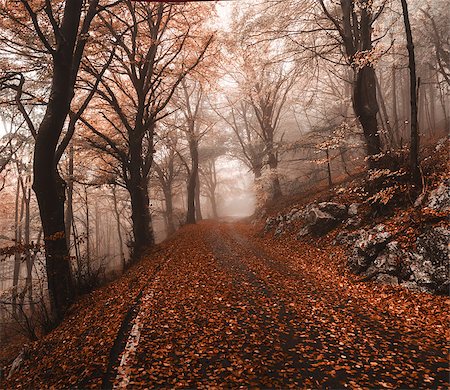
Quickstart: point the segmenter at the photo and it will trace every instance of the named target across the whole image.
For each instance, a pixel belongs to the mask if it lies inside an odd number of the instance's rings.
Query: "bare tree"
[[[8,16],[11,21],[19,21],[15,12],[25,13],[28,17],[26,21],[28,27],[38,38],[38,50],[51,60],[51,85],[44,115],[35,133],[36,137],[33,170],[34,180],[32,185],[38,201],[43,230],[46,252],[46,266],[51,306],[56,320],[60,320],[73,299],[74,294],[69,261],[69,253],[65,236],[64,210],[65,194],[65,184],[58,171],[57,165],[72,134],[68,132],[58,147],[58,143],[74,96],[74,89],[83,54],[88,41],[88,33],[92,22],[98,11],[99,0],[91,0],[86,4],[79,0],[68,0],[62,5],[52,5],[48,0],[40,4],[25,0],[21,0],[22,9],[12,9]],[[26,47],[28,34],[19,41],[19,45]]]
[[[129,191],[131,201],[134,241],[134,255],[138,256],[146,246],[153,245],[154,241],[149,203],[148,180],[153,161],[155,128],[156,123],[171,113],[166,108],[177,87],[187,75],[199,64],[212,40],[212,35],[206,35],[196,41],[191,30],[197,30],[203,19],[202,13],[168,4],[137,4],[131,1],[126,1],[102,19],[103,26],[114,39],[104,50],[114,53],[110,71],[102,80],[97,95],[98,109],[102,117],[94,122],[91,118],[84,118],[83,122],[96,137],[87,137],[91,145],[112,157],[116,164],[111,163],[112,169],[121,179],[122,185]],[[98,76],[91,66],[86,66],[86,72],[91,76]],[[100,126],[105,126],[106,130],[100,130]],[[131,17],[122,17],[123,13]],[[187,13],[192,16],[189,20]]]

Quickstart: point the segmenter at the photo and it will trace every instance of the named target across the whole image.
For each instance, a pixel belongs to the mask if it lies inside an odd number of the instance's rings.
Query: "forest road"
[[[315,256],[325,255],[320,249],[308,244],[294,252],[282,246],[269,249],[242,224],[205,222],[191,228],[188,233],[179,238],[171,250],[168,261],[145,290],[126,348],[122,352],[122,362],[114,383],[115,388],[157,387],[172,388],[224,387],[293,388],[340,388],[347,387],[428,388],[445,387],[448,371],[444,334],[418,326],[421,313],[417,313],[417,319],[409,319],[388,310],[380,303],[383,299],[374,287],[364,291],[344,279],[333,280],[325,276],[333,273],[332,264],[327,268],[315,266]]]

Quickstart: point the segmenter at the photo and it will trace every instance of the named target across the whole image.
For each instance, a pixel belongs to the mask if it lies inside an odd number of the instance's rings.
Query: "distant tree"
[[[203,81],[194,78],[190,78],[182,81],[176,104],[180,108],[183,118],[183,125],[179,127],[181,131],[185,136],[189,152],[190,163],[184,159],[184,164],[188,173],[187,196],[187,209],[186,224],[193,224],[202,218],[200,204],[200,189],[199,166],[200,161],[199,152],[199,146],[202,139],[214,127],[214,122],[206,111],[206,102]]]
[[[171,113],[166,109],[177,87],[182,81],[201,61],[212,40],[212,35],[205,32],[200,38],[193,33],[201,29],[203,19],[209,8],[194,7],[160,3],[137,3],[130,1],[123,1],[106,17],[102,18],[103,27],[114,39],[110,42],[106,42],[103,51],[113,53],[113,60],[107,77],[103,78],[97,93],[97,111],[89,117],[83,118],[83,122],[95,137],[87,137],[88,142],[94,147],[113,158],[116,162],[115,172],[130,195],[132,214],[134,242],[134,255],[138,257],[146,246],[154,244],[154,236],[150,211],[148,186],[150,170],[153,162],[155,127],[158,122]],[[85,68],[88,82],[90,76],[98,76],[91,66]]]
[[[167,232],[168,236],[175,232],[174,203],[174,190],[175,182],[179,175],[182,168],[182,165],[179,160],[178,151],[178,135],[176,129],[170,128],[163,134],[159,134],[160,141],[157,142],[157,151],[154,157],[154,169],[157,180],[164,196],[165,210],[165,217]]]

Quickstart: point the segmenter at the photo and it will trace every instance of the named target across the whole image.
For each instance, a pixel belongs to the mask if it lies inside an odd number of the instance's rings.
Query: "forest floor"
[[[344,249],[330,245],[329,238],[298,242],[292,236],[279,240],[261,234],[260,227],[244,223],[220,223],[206,221],[194,226],[186,226],[133,267],[120,279],[80,299],[61,326],[39,341],[31,345],[21,368],[11,379],[0,383],[0,388],[125,387],[201,388],[208,387],[309,388],[448,388],[448,298],[365,282],[346,271]]]

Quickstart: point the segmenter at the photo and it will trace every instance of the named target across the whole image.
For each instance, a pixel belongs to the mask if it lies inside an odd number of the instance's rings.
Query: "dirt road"
[[[267,388],[377,387],[426,388],[444,386],[448,376],[446,327],[428,306],[432,301],[420,294],[364,283],[359,283],[344,275],[333,257],[341,256],[339,250],[323,249],[316,243],[275,242],[255,236],[248,226],[236,224],[216,224],[207,222],[187,229],[166,254],[167,260],[143,291],[135,311],[122,331],[122,343],[117,345],[114,359],[122,363],[113,367],[107,384],[117,387],[230,387],[247,386]]]

